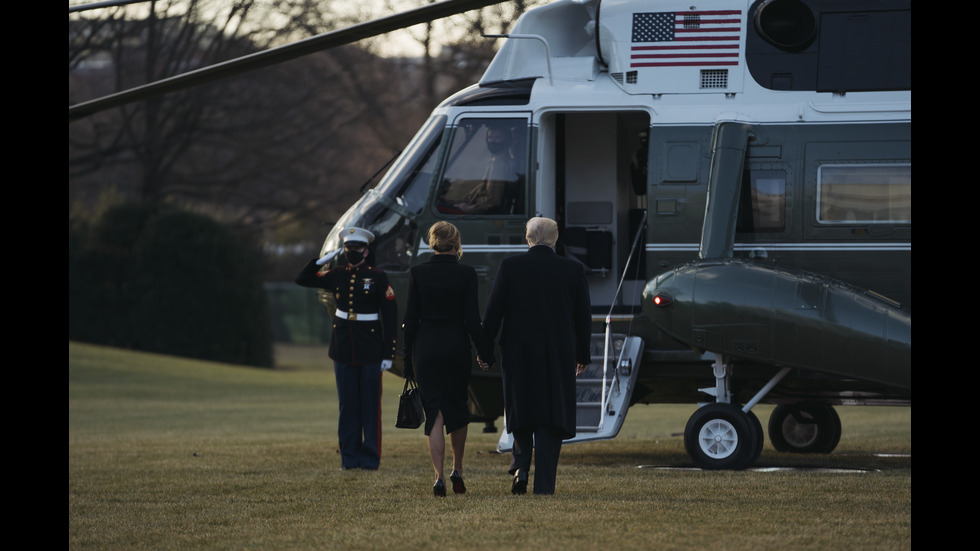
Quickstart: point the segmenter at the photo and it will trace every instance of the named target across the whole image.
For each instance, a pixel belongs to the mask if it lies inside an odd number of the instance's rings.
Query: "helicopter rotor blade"
[[[69,13],[76,13],[80,12],[111,7],[118,7],[132,4],[148,2],[150,0],[106,0],[99,2],[95,2],[84,4],[80,4],[69,6]]]
[[[244,56],[184,73],[92,100],[69,106],[69,124],[104,110],[229,77],[297,58],[312,53],[343,45],[404,28],[499,3],[507,0],[447,0],[397,14],[355,25],[340,30],[328,32],[283,46]]]

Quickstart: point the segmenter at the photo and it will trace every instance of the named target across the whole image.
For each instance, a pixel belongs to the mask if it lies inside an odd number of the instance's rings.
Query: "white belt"
[[[353,321],[377,321],[380,316],[376,313],[349,313],[338,309],[335,314],[337,318]]]

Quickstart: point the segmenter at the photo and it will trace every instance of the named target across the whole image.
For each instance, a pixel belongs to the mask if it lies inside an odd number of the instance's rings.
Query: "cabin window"
[[[880,164],[876,165],[822,165],[818,169],[817,210],[817,222],[829,224],[878,223],[911,223],[911,164]]]
[[[525,118],[471,118],[462,120],[456,129],[452,138],[447,164],[437,198],[436,209],[443,214],[466,215],[500,215],[523,214],[526,182],[526,170],[528,155],[528,124]]]
[[[736,231],[744,233],[767,233],[784,232],[786,224],[786,173],[782,170],[750,170],[743,180],[743,187]]]

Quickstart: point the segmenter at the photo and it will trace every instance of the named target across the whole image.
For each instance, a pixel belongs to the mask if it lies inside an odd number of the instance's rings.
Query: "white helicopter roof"
[[[700,0],[695,4],[672,0],[602,0],[563,0],[528,11],[522,16],[479,82],[482,87],[507,80],[536,79],[533,105],[542,102],[570,107],[644,105],[667,118],[706,122],[729,119],[756,121],[833,120],[911,120],[911,90],[838,93],[810,91],[787,91],[764,88],[749,73],[746,57],[746,32],[752,0]],[[546,98],[538,94],[548,86]]]

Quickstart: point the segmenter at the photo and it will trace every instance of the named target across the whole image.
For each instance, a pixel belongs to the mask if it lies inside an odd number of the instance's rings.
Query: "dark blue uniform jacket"
[[[333,336],[330,343],[329,356],[335,361],[352,365],[366,365],[379,363],[385,359],[393,360],[395,355],[397,318],[397,306],[394,293],[384,272],[369,266],[353,269],[343,266],[321,271],[313,259],[307,264],[294,281],[301,286],[319,288],[332,294],[338,310],[347,314],[348,320],[334,315]],[[380,320],[364,321],[355,319],[360,314],[379,314]]]

